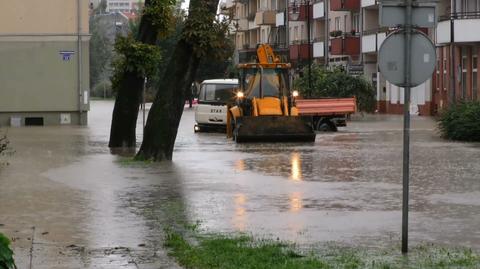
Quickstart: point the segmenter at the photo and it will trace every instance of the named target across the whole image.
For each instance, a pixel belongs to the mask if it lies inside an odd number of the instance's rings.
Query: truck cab
[[[225,131],[227,120],[227,104],[231,104],[235,102],[235,93],[238,87],[238,79],[214,79],[212,80],[206,80],[201,83],[199,92],[198,101],[195,111],[195,121],[194,132],[220,131]]]

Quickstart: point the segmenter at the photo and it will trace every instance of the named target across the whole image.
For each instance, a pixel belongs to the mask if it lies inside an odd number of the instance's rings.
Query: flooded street
[[[259,237],[277,238],[307,245],[333,242],[343,245],[380,247],[400,245],[401,218],[402,116],[369,116],[356,119],[336,133],[318,133],[315,143],[269,144],[236,144],[222,134],[193,133],[194,111],[186,108],[182,119],[172,162],[155,164],[130,162],[128,158],[111,154],[108,146],[113,101],[93,101],[89,115],[89,124],[86,128],[69,126],[10,128],[8,134],[14,154],[1,160],[10,162],[0,166],[0,230],[15,239],[13,244],[19,268],[29,268],[30,258],[34,268],[175,268],[176,264],[168,258],[162,246],[164,229],[175,222],[192,223],[200,222],[202,229],[211,232],[247,232]],[[424,242],[469,247],[480,250],[480,144],[444,141],[435,131],[435,122],[430,118],[412,117],[410,238],[413,245]],[[141,141],[142,123],[140,114],[137,141]]]

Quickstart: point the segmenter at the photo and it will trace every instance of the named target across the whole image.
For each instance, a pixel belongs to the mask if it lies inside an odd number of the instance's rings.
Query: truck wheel
[[[328,120],[323,120],[325,121],[320,121],[317,125],[317,130],[323,132],[335,132],[338,130],[334,123]]]

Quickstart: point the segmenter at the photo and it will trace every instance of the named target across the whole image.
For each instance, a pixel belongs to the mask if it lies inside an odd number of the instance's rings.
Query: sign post
[[[433,27],[435,24],[435,6],[430,3],[421,2],[421,6],[417,1],[409,0],[402,1],[385,1],[381,3],[380,12],[380,25],[390,27],[398,27],[399,29],[388,36],[380,48],[379,53],[379,69],[383,76],[391,83],[404,88],[404,119],[403,142],[403,161],[402,178],[403,182],[402,209],[402,245],[401,250],[404,254],[408,252],[409,189],[410,136],[410,106],[411,88],[421,84],[427,80],[433,73],[436,59],[435,48],[431,41],[422,33],[414,29],[414,27]]]
[[[411,50],[412,22],[411,18],[412,8],[412,0],[406,0],[405,25],[405,83],[404,106],[404,123],[403,146],[403,188],[402,211],[402,253],[408,253],[408,230],[409,186],[409,166],[410,152],[409,148],[410,144],[410,112],[411,72]]]

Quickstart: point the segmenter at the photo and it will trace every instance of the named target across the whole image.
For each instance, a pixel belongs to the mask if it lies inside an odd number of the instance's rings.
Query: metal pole
[[[285,34],[286,43],[287,55],[287,56],[288,61],[290,57],[289,54],[290,39],[289,34],[289,0],[285,0],[285,12],[284,16]]]
[[[454,25],[454,21],[452,17],[450,19],[450,33],[451,38],[449,46],[450,66],[449,64],[450,74],[450,86],[449,99],[450,99],[448,103],[451,105],[455,103],[456,101],[456,90],[455,71],[456,73],[455,64],[455,52]],[[455,9],[455,1],[453,1],[454,5],[453,5]],[[454,12],[450,15],[453,16]]]
[[[409,160],[410,128],[410,103],[411,69],[411,50],[412,28],[412,0],[405,0],[406,5],[405,32],[405,77],[404,110],[404,130],[403,139],[404,137],[403,146],[403,191],[402,214],[402,253],[408,253],[408,218],[409,196]]]
[[[308,56],[308,76],[309,92],[313,91],[312,90],[312,79],[311,74],[312,56],[310,42],[311,37],[310,28],[310,0],[306,0],[307,12],[306,17],[307,15],[307,36]]]
[[[82,24],[81,15],[81,0],[77,0],[77,80],[78,78],[77,85],[78,89],[79,119],[79,124],[82,125],[86,124],[83,120],[83,100],[82,70],[82,46],[81,33],[82,29],[81,24]]]

